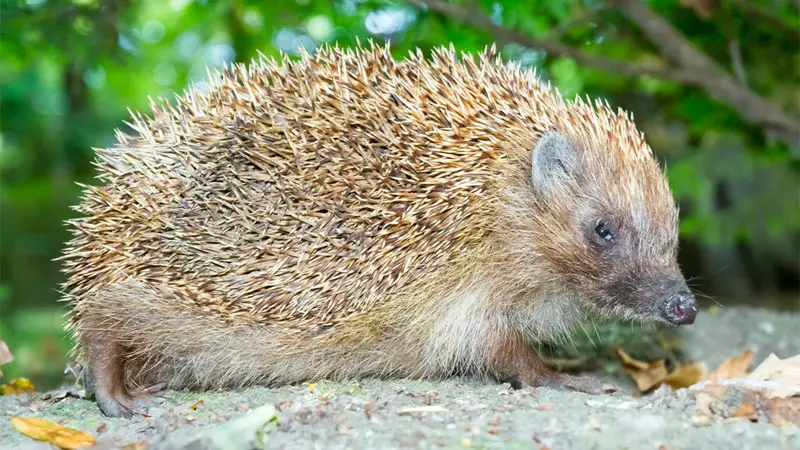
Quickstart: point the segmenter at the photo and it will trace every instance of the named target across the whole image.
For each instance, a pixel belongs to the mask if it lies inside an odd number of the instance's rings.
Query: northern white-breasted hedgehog
[[[645,140],[628,115],[599,102],[565,101],[530,72],[498,60],[491,49],[476,58],[440,48],[428,61],[418,51],[403,61],[394,61],[385,46],[345,51],[329,47],[295,61],[262,61],[230,67],[213,77],[208,94],[191,88],[174,105],[153,106],[153,118],[134,117],[135,136],[118,133],[117,145],[97,151],[101,186],[88,187],[78,209],[84,216],[71,222],[75,235],[65,252],[66,298],[72,305],[71,325],[77,339],[76,358],[87,366],[87,384],[108,416],[129,415],[149,386],[201,388],[365,376],[430,377],[459,373],[484,374],[516,384],[545,385],[597,392],[600,384],[592,380],[548,371],[529,344],[567,331],[586,314],[685,324],[695,320],[694,299],[677,264],[678,215],[670,189]]]

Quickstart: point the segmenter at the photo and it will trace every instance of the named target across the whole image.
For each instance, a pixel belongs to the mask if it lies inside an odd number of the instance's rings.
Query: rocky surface
[[[691,391],[662,389],[643,398],[632,393],[628,385],[614,395],[592,396],[543,388],[514,391],[506,385],[464,378],[434,381],[378,380],[331,382],[276,388],[253,387],[239,392],[169,392],[161,405],[150,409],[149,416],[130,419],[110,419],[103,416],[92,402],[75,398],[43,400],[43,393],[0,397],[0,411],[7,416],[41,417],[96,435],[98,448],[114,448],[147,441],[149,449],[208,448],[322,448],[326,449],[445,448],[655,449],[710,448],[800,448],[800,431],[793,425],[779,427],[763,422],[755,423],[739,418],[695,426],[695,402]],[[696,325],[681,330],[681,345],[685,354],[708,363],[712,368],[728,357],[749,349],[757,349],[756,364],[773,352],[783,358],[800,353],[800,314],[741,308],[728,308],[700,316]],[[17,432],[7,420],[0,420],[0,449],[52,449]]]

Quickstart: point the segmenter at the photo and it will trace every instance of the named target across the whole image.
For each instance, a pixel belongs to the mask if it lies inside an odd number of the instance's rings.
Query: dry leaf
[[[744,417],[752,421],[757,421],[758,415],[756,411],[754,406],[750,403],[742,403],[734,412],[731,417]]]
[[[623,365],[633,367],[631,368],[636,368],[640,370],[645,370],[648,368],[648,364],[646,362],[642,362],[634,359],[627,354],[623,349],[617,348],[616,350],[622,361]]]
[[[197,401],[189,407],[192,410],[197,410],[197,409],[200,405],[204,404],[204,400],[202,399]]]
[[[706,386],[704,390],[715,396],[720,398],[724,396],[727,386],[720,384],[716,382],[712,382]]]
[[[767,395],[768,398],[787,397],[797,395],[800,388],[800,355],[788,358],[782,360],[772,353],[749,375],[749,378],[761,381],[769,381],[787,385],[783,389],[781,387],[770,389]]]
[[[35,392],[35,386],[31,383],[29,379],[25,378],[17,378],[12,380],[6,384],[0,385],[0,395],[13,395],[32,392]]]
[[[143,442],[139,442],[131,444],[126,445],[122,447],[121,446],[121,450],[146,450],[149,446],[149,444],[145,441],[141,441]]]
[[[664,383],[668,385],[673,389],[685,388],[693,385],[705,379],[708,373],[707,367],[705,363],[694,363],[685,365],[678,368],[666,377]]]
[[[747,370],[755,353],[751,350],[748,350],[740,355],[727,359],[713,372],[706,378],[714,382],[726,379],[739,378],[747,375]]]
[[[788,424],[792,424],[796,426],[800,426],[800,397],[792,397],[790,398],[774,398],[768,401],[767,406],[767,414],[772,424],[778,426],[783,426]]]
[[[628,355],[621,349],[616,350],[622,360],[624,369],[635,382],[639,391],[646,392],[662,383],[667,377],[668,373],[665,366],[665,361],[661,359],[647,363],[635,360]]]
[[[747,374],[747,370],[755,353],[751,350],[748,350],[740,355],[727,359],[705,379],[713,382],[705,389],[718,397],[722,397],[727,387],[717,382],[722,380],[745,377]]]
[[[11,423],[16,429],[23,434],[34,439],[50,443],[64,449],[74,449],[94,445],[95,439],[92,435],[48,421],[36,418],[11,417]]]

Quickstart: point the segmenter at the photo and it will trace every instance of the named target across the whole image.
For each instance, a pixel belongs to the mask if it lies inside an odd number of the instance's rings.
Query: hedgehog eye
[[[595,229],[595,233],[599,236],[605,241],[609,242],[613,242],[614,235],[613,234],[606,223],[601,221],[596,225]]]

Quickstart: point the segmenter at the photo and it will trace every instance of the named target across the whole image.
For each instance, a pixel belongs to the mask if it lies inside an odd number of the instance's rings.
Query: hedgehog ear
[[[571,178],[577,164],[577,154],[565,136],[557,132],[551,132],[540,137],[538,142],[532,152],[532,164],[531,179],[534,189],[546,195]]]

